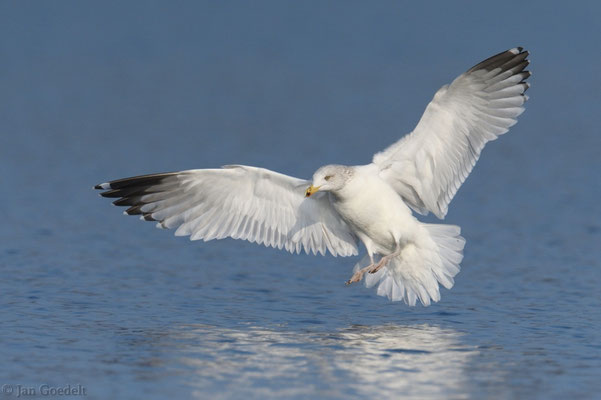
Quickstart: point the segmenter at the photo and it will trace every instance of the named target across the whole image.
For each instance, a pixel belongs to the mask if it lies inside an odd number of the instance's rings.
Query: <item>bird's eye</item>
[[[332,177],[332,175],[328,175],[323,178],[327,181],[329,181]]]

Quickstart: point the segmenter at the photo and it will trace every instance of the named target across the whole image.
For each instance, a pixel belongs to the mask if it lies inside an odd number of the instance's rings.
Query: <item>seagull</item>
[[[526,70],[529,53],[521,47],[515,47],[484,60],[438,90],[413,131],[374,156],[371,164],[354,166],[326,165],[317,169],[311,180],[300,179],[262,168],[240,165],[228,165],[215,169],[197,169],[124,178],[96,185],[103,197],[118,198],[112,204],[129,207],[123,212],[128,215],[139,215],[141,220],[156,221],[159,228],[176,229],[175,236],[190,236],[190,240],[240,239],[296,253],[330,254],[334,256],[357,256],[361,242],[367,253],[355,266],[347,285],[364,279],[366,287],[376,287],[379,295],[414,306],[418,299],[425,307],[440,300],[439,284],[450,290],[460,269],[465,241],[458,226],[420,222],[412,213],[426,215],[430,212],[444,220],[450,202],[474,166],[485,144],[507,132],[523,111],[530,72]]]

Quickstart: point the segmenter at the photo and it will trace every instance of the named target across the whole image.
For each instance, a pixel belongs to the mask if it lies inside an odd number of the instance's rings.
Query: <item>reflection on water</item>
[[[272,397],[336,397],[359,394],[373,398],[381,397],[388,398],[395,393],[423,398],[446,396],[463,392],[467,383],[463,368],[478,351],[460,342],[461,333],[429,325],[368,327],[356,326],[333,332],[288,332],[248,326],[240,329],[225,329],[204,325],[180,327],[174,339],[187,345],[178,348],[181,354],[179,362],[192,369],[189,385],[195,386],[194,395],[202,399],[207,393],[219,394],[225,399],[244,395],[248,399],[248,388],[257,398]]]

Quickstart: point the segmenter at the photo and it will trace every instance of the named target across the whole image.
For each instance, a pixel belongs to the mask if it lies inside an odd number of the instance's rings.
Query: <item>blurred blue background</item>
[[[601,387],[601,202],[601,2],[419,2],[279,1],[241,2],[5,2],[0,3],[0,213],[0,322],[0,384],[26,387],[84,385],[88,398],[420,398],[598,398]],[[355,259],[298,256],[234,240],[194,244],[124,215],[90,189],[94,184],[126,176],[237,163],[261,166],[306,179],[324,163],[360,164],[413,128],[436,90],[479,61],[518,44],[531,51],[530,99],[520,120],[507,135],[488,145],[475,169],[452,202],[446,222],[461,225],[468,244],[454,289],[442,292],[442,301],[428,308],[389,302],[362,286],[344,287]]]

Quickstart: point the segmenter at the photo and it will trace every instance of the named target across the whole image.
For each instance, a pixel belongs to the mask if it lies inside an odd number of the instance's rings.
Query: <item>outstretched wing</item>
[[[107,190],[100,194],[105,197],[120,198],[113,203],[119,206],[129,206],[125,213],[132,215],[140,215],[143,220],[158,221],[157,226],[163,228],[177,228],[175,235],[180,236],[190,236],[191,240],[207,240],[227,238],[242,239],[298,253],[302,251],[325,254],[326,250],[335,256],[357,255],[358,251],[355,237],[333,208],[327,196],[305,198],[304,193],[310,182],[281,174],[266,169],[244,166],[227,166],[220,169],[202,169],[127,178],[96,185],[96,189]]]
[[[498,54],[478,64],[437,91],[413,132],[374,156],[373,163],[379,167],[381,177],[392,185],[395,189],[413,209],[422,214],[432,212],[441,220],[446,215],[449,203],[474,166],[485,144],[503,134],[517,122],[517,117],[524,111],[523,104],[528,99],[524,93],[530,85],[524,81],[530,76],[530,72],[524,70],[529,63],[527,57],[529,53],[518,47]]]

